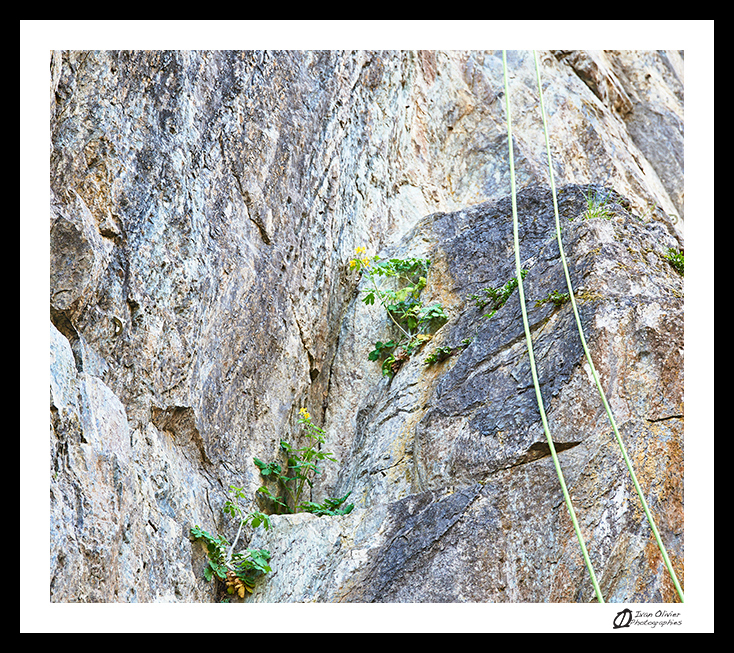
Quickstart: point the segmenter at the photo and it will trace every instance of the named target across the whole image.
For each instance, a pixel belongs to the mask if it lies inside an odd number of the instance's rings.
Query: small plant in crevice
[[[478,293],[470,295],[469,299],[473,300],[477,308],[481,310],[490,305],[490,312],[484,315],[484,317],[491,318],[506,302],[518,285],[518,279],[514,277],[501,288],[488,287],[481,290]],[[528,271],[523,269],[521,272],[521,278],[524,279]]]
[[[684,276],[684,254],[683,250],[677,250],[673,248],[669,248],[665,257],[671,264],[681,276]]]
[[[584,219],[600,218],[611,219],[614,214],[608,207],[609,197],[595,192],[592,195],[592,189],[589,189],[585,199],[587,208],[582,217]]]
[[[548,302],[552,302],[555,306],[560,306],[569,301],[570,301],[570,297],[569,293],[561,293],[557,290],[553,290],[544,298],[536,301],[535,304],[536,307]]]
[[[203,540],[207,546],[208,563],[203,576],[209,581],[216,577],[226,585],[227,593],[236,594],[241,598],[252,592],[258,578],[271,571],[269,564],[271,553],[265,549],[248,549],[241,551],[234,551],[245,525],[249,524],[254,528],[262,525],[267,529],[271,527],[268,516],[258,511],[247,513],[240,507],[239,500],[245,498],[244,489],[234,486],[230,486],[231,499],[227,500],[223,508],[224,513],[240,521],[234,541],[230,544],[223,536],[213,535],[196,525],[190,531],[193,538]]]
[[[304,493],[312,488],[315,477],[320,474],[319,463],[326,460],[337,462],[332,453],[321,451],[319,446],[325,443],[324,430],[314,424],[307,410],[301,407],[299,422],[309,442],[303,447],[297,449],[284,440],[280,442],[281,450],[285,453],[287,460],[285,469],[277,462],[265,463],[257,458],[253,459],[264,479],[276,482],[277,489],[275,494],[264,484],[256,492],[273,503],[277,512],[282,513],[309,512],[321,516],[347,514],[354,508],[353,504],[344,505],[351,492],[340,498],[330,498],[321,504],[302,500]]]
[[[448,316],[439,301],[425,307],[420,297],[427,283],[430,260],[421,258],[391,259],[381,259],[377,256],[365,257],[366,248],[360,247],[357,251],[357,258],[350,260],[350,268],[366,275],[373,286],[364,291],[363,303],[373,305],[376,300],[383,306],[395,330],[394,337],[384,342],[378,341],[368,355],[368,360],[381,361],[382,376],[392,377],[408,359],[431,339],[436,326],[448,320]],[[391,284],[382,284],[388,278],[395,281]]]
[[[435,348],[433,352],[425,358],[424,363],[426,365],[431,365],[435,363],[440,362],[446,359],[453,354],[454,350],[451,346],[444,346]]]
[[[319,462],[325,460],[336,461],[332,454],[320,451],[319,446],[324,443],[324,431],[311,422],[310,414],[302,407],[299,420],[308,438],[308,444],[301,448],[292,447],[285,441],[281,441],[281,447],[287,456],[287,465],[284,472],[279,463],[264,463],[257,458],[253,459],[264,478],[275,480],[282,492],[274,496],[265,485],[256,491],[275,503],[277,512],[307,512],[322,516],[347,515],[355,505],[345,503],[351,492],[339,498],[330,498],[321,503],[301,500],[307,487],[312,488],[314,477],[322,471],[318,468]],[[204,541],[207,547],[208,563],[204,570],[204,577],[209,581],[216,578],[225,584],[227,594],[236,594],[241,598],[252,592],[258,579],[272,570],[269,564],[271,553],[265,549],[249,549],[234,551],[245,526],[271,528],[271,521],[268,515],[260,511],[246,512],[239,502],[247,497],[242,487],[230,486],[230,497],[223,506],[223,513],[239,521],[237,533],[231,545],[222,535],[213,535],[197,525],[190,529],[192,539]]]
[[[302,510],[319,516],[331,516],[342,515],[350,513],[355,504],[344,504],[351,493],[351,491],[342,497],[338,498],[327,498],[323,503],[307,502],[303,502],[301,505]]]
[[[429,366],[443,361],[450,357],[459,353],[469,345],[474,338],[466,338],[460,342],[458,346],[454,347],[449,346],[437,347],[424,360],[424,365]]]

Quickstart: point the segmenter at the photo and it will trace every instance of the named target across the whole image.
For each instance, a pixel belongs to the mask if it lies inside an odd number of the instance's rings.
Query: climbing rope
[[[536,369],[524,295],[519,247],[518,225],[513,153],[510,104],[507,72],[506,51],[503,50],[503,65],[506,105],[512,204],[514,245],[516,272],[520,302],[534,388],[544,430],[557,475],[560,483],[565,501],[597,598],[600,603],[604,602],[578,523],[566,485],[548,425]]]
[[[589,352],[580,319],[562,243],[559,213],[557,202],[546,116],[543,99],[541,77],[537,54],[534,49],[534,56],[547,153],[549,173],[555,215],[556,235],[569,296],[583,350],[604,407],[608,417],[623,458],[664,561],[680,599],[683,603],[683,592],[673,568],[635,474],[630,460],[628,456]],[[509,99],[508,101],[508,125],[509,123]]]

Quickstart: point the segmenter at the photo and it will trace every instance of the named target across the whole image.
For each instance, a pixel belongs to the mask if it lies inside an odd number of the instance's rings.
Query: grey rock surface
[[[333,493],[337,497],[350,490],[357,507],[382,514],[368,555],[350,577],[348,590],[330,596],[339,601],[436,602],[484,601],[567,602],[595,600],[563,498],[542,425],[533,388],[517,291],[490,320],[467,298],[483,286],[502,287],[514,274],[510,201],[503,198],[456,213],[428,215],[395,248],[402,256],[427,255],[436,263],[425,291],[455,307],[453,316],[428,345],[392,377],[377,381],[367,368],[378,364],[355,356],[351,347],[337,353],[338,371],[365,368],[362,390],[354,388],[352,424],[327,419],[334,442],[351,441]],[[676,243],[674,235],[659,223],[647,223],[623,209],[621,197],[610,196],[611,217],[585,219],[587,187],[568,186],[559,191],[558,204],[564,231],[564,245],[590,351],[630,456],[663,533],[667,551],[682,576],[683,538],[683,299],[683,280],[665,256]],[[670,601],[672,586],[655,544],[586,363],[569,303],[536,302],[566,288],[555,232],[552,198],[548,189],[529,188],[518,196],[518,212],[526,226],[519,230],[528,314],[541,387],[554,444],[606,601]],[[355,560],[354,530],[368,523],[358,512],[359,527],[351,525],[337,535],[333,525],[323,525],[337,546],[329,558]],[[458,352],[444,361],[425,366],[432,348],[449,344]],[[255,594],[255,600],[275,600],[281,591],[275,578]],[[328,585],[338,566],[314,571],[312,588]],[[281,530],[256,537],[255,541],[275,544]],[[466,348],[456,348],[467,336],[473,340]],[[355,325],[355,337],[368,343]]]
[[[317,501],[337,490],[353,491],[355,513],[342,517],[274,516],[275,529],[246,534],[273,548],[273,574],[247,601],[569,601],[592,600],[543,446],[529,384],[518,305],[510,302],[489,321],[466,303],[469,294],[513,277],[507,208],[509,183],[501,52],[420,51],[56,51],[50,55],[50,336],[51,602],[215,602],[219,590],[201,577],[206,551],[188,536],[193,524],[232,538],[237,527],[221,513],[229,485],[243,487],[253,498],[262,481],[251,458],[273,459],[281,439],[297,441],[299,408],[308,408],[340,463],[327,465],[311,497]],[[682,281],[662,257],[669,246],[683,248],[682,56],[680,52],[541,51],[555,177],[562,199],[569,257],[593,354],[682,576]],[[554,437],[566,460],[607,588],[617,600],[668,600],[671,594],[619,465],[580,357],[567,307],[529,306]],[[347,264],[359,245],[370,251],[431,256],[434,262],[424,299],[444,303],[451,320],[389,381],[366,355],[386,326],[383,316],[359,302],[360,281]],[[547,167],[532,53],[509,52],[515,160],[526,220],[522,242],[532,300],[563,287],[550,225]],[[588,183],[614,190],[614,218],[583,221],[577,214]],[[422,364],[431,346],[456,345],[467,336],[475,339],[461,353],[431,367]],[[284,570],[306,565],[297,588],[286,587]],[[421,568],[444,580],[420,589]],[[490,530],[496,536],[491,550],[476,548]]]

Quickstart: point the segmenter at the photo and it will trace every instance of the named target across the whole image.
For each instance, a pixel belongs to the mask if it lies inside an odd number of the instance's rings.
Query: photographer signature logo
[[[617,613],[613,620],[613,629],[627,628],[631,626],[646,626],[654,628],[663,628],[666,626],[678,626],[682,625],[681,613],[670,610],[666,610],[660,609],[653,612],[647,612],[643,610],[636,610],[633,612],[630,608],[625,608]]]
[[[620,612],[617,612],[617,617],[614,617],[614,631],[618,628],[629,628],[629,626],[632,622],[632,611],[628,608],[626,608]]]
[[[629,627],[632,621],[632,611],[628,608],[618,612],[614,619],[613,624],[613,629],[624,628]]]

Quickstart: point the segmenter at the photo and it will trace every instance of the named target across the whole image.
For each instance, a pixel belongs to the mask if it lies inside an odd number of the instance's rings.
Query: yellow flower
[[[364,247],[357,247],[356,252],[357,256],[359,257],[360,254],[366,253],[366,248]]]
[[[310,415],[306,409],[305,408],[301,408],[300,411],[300,413],[305,420],[310,420]]]
[[[358,265],[358,261],[354,259],[351,259],[349,265],[350,269],[354,269]]]
[[[362,259],[362,262],[363,266],[368,267],[369,267],[370,263],[369,258],[366,257]]]

